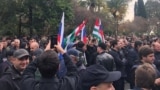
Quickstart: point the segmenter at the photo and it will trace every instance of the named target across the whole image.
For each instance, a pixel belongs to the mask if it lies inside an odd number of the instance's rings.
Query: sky
[[[126,22],[127,20],[132,21],[134,18],[134,7],[135,1],[138,1],[136,0],[132,0],[129,4],[126,14],[126,15],[124,19]],[[144,0],[144,4],[146,1],[148,0]]]

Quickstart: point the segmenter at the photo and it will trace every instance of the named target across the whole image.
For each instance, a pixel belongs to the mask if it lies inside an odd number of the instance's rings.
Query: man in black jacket
[[[135,83],[136,87],[132,90],[152,90],[153,86],[154,88],[154,84],[156,77],[156,72],[154,68],[151,64],[145,63],[146,64],[139,65],[135,71]]]
[[[0,63],[4,62],[5,60],[6,62],[6,50],[4,46],[3,41],[0,41]]]
[[[75,66],[72,62],[70,58],[62,48],[60,45],[55,45],[56,49],[63,55],[64,61],[67,69],[67,73],[66,76],[60,79],[59,80],[56,76],[56,72],[57,72],[59,67],[59,63],[58,54],[53,50],[48,50],[43,53],[35,60],[29,64],[29,65],[24,72],[24,75],[22,81],[22,90],[76,90],[78,82],[78,77],[76,73],[77,71]],[[36,81],[34,75],[35,72],[37,68],[38,68],[42,76],[40,80],[41,81]]]
[[[0,79],[0,89],[3,90],[20,90],[20,83],[23,71],[27,66],[29,62],[29,53],[24,49],[19,49],[15,51],[13,55],[14,59],[12,61],[13,65],[9,67],[8,68],[4,73]]]
[[[7,61],[4,62],[0,64],[0,78],[6,70],[11,67],[12,67],[12,63],[14,60],[13,53],[15,52],[12,50],[8,50],[7,53]]]
[[[111,47],[112,47],[110,52],[109,50],[109,54],[111,54],[114,59],[116,67],[116,71],[120,71],[122,74],[121,78],[118,80],[114,82],[113,83],[114,86],[116,90],[124,90],[124,77],[126,76],[125,72],[125,68],[126,60],[123,60],[121,57],[120,53],[119,52],[121,48],[122,45],[120,41],[118,40],[115,40],[111,41]]]
[[[135,79],[135,71],[137,68],[139,66],[143,64],[147,63],[153,66],[156,72],[156,76],[157,76],[155,81],[154,84],[159,87],[155,87],[157,88],[153,90],[160,90],[159,88],[160,84],[160,80],[159,76],[160,78],[160,73],[156,67],[153,62],[154,62],[155,56],[154,58],[154,53],[153,48],[152,50],[149,46],[145,45],[146,46],[142,46],[139,50],[139,59],[140,59],[138,63],[137,61],[137,65],[136,63],[132,68],[132,72],[131,70],[132,74],[131,72],[132,76],[131,80],[133,81],[134,84],[135,82],[134,83]]]
[[[86,55],[86,57],[88,65],[86,66],[89,66],[95,64],[95,58],[96,54],[95,56],[97,49],[96,43],[97,43],[96,39],[92,39],[91,42],[90,40],[87,46]]]
[[[97,49],[98,54],[96,58],[96,63],[102,65],[109,71],[113,71],[114,68],[115,70],[115,65],[113,57],[109,54],[105,52],[107,51],[105,51],[107,47],[108,46],[104,43],[99,43]]]
[[[155,59],[154,63],[159,71],[160,71],[160,43],[159,42],[155,42],[154,41],[153,46],[154,51]]]

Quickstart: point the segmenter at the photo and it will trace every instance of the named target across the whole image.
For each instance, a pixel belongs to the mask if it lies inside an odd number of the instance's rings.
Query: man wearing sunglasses
[[[15,51],[14,50],[13,56],[14,58],[12,63],[13,65],[5,70],[5,72],[0,79],[0,89],[3,90],[20,90],[20,83],[22,75],[22,74],[24,70],[27,66],[29,63],[29,55],[28,51],[27,51],[24,49],[19,49]]]

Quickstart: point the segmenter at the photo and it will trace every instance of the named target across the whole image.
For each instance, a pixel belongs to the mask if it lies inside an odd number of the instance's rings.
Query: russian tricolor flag
[[[81,41],[85,43],[86,45],[87,41],[86,32],[85,25],[84,25],[81,31]]]
[[[61,22],[59,28],[58,36],[57,40],[58,38],[57,42],[63,47],[63,43],[64,31],[64,11],[62,17]]]
[[[99,32],[102,38],[102,42],[106,43],[105,42],[104,33],[102,27],[102,23],[100,26]]]
[[[61,22],[59,28],[57,39],[57,41],[63,48],[63,44],[64,30],[64,11],[62,17]],[[61,54],[59,54],[59,59],[62,60],[63,60],[63,58]]]

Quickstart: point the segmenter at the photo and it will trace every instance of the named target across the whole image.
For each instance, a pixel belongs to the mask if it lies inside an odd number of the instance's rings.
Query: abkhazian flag
[[[102,27],[101,22],[101,20],[97,18],[95,22],[94,28],[92,33],[95,38],[97,38],[99,42],[104,42],[104,35],[103,31],[101,27]]]
[[[87,42],[86,31],[85,24],[81,32],[81,41],[85,43],[86,45]]]
[[[85,25],[86,24],[86,20],[84,20],[73,32],[66,37],[66,45],[67,45],[71,42],[75,42],[73,41],[77,38],[76,37],[80,35],[81,31]]]

